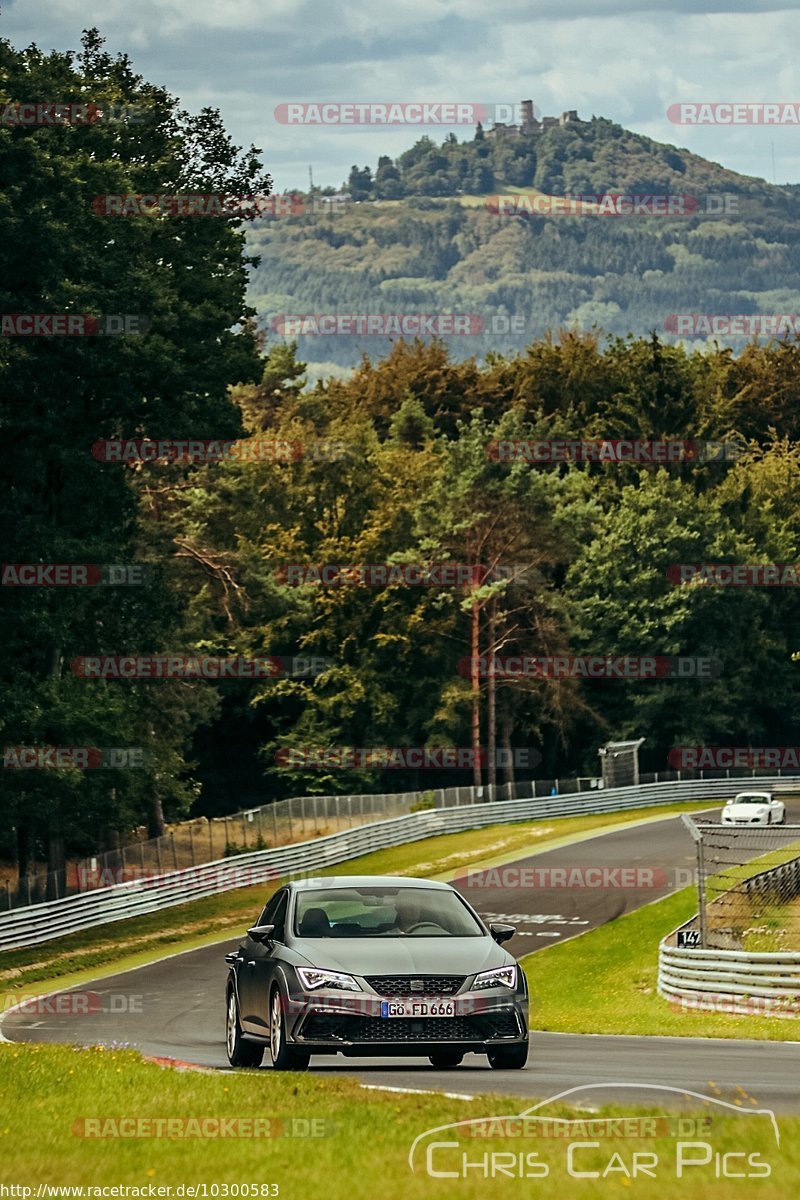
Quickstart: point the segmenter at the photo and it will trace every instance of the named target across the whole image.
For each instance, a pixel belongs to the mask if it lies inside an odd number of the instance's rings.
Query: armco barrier
[[[674,933],[660,943],[659,952],[658,992],[661,996],[689,1007],[708,1007],[722,1011],[739,1008],[742,1012],[782,1012],[800,1016],[800,952],[750,952],[730,950],[678,948],[668,943],[675,937]],[[680,928],[693,925],[693,920]]]
[[[787,1016],[800,1016],[800,951],[755,952],[707,947],[676,947],[678,929],[660,941],[657,993],[686,1007],[757,1014],[778,1013]],[[783,886],[788,896],[796,896],[800,891],[800,860],[796,859],[761,872],[741,881],[736,887],[747,893],[764,893],[777,886]],[[678,928],[682,930],[699,928],[696,915]]]
[[[651,784],[544,798],[501,801],[427,810],[369,824],[306,842],[246,854],[142,880],[132,881],[0,914],[0,950],[16,948],[60,937],[103,924],[146,914],[241,886],[245,868],[248,884],[273,881],[296,874],[309,874],[377,850],[400,845],[444,833],[451,833],[498,823],[616,811],[679,802],[698,802],[728,797],[738,791],[741,779],[717,780]],[[777,777],[760,779],[761,786],[769,787],[781,782]]]

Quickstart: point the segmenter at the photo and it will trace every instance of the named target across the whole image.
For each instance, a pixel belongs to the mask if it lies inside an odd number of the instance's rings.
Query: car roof
[[[354,875],[352,876],[332,876],[288,881],[286,886],[296,891],[365,886],[384,886],[410,888],[419,887],[440,890],[452,890],[449,884],[425,879],[395,876],[365,875]]]

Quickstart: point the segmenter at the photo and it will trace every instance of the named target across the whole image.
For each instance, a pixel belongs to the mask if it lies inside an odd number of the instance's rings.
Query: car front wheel
[[[228,988],[226,1011],[226,1047],[229,1063],[234,1067],[260,1067],[263,1057],[263,1047],[255,1043],[246,1041],[243,1036],[239,1020],[237,999],[234,989],[232,985]]]
[[[528,1041],[510,1046],[498,1047],[488,1051],[488,1057],[489,1065],[494,1069],[521,1069],[525,1067],[527,1061],[529,1048]]]
[[[269,1045],[271,1064],[275,1070],[304,1070],[308,1068],[310,1057],[310,1052],[291,1045],[287,1042],[282,998],[277,986],[272,993],[270,1005],[270,1040]]]

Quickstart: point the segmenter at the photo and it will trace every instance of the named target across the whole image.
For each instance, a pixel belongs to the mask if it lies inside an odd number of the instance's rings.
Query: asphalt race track
[[[607,1091],[593,1087],[582,1099],[589,1105],[614,1100],[681,1106],[684,1097],[647,1089],[654,1083],[739,1101],[743,1090],[759,1104],[783,1112],[800,1112],[800,1043],[539,1033],[534,1028],[526,1071],[492,1071],[482,1056],[468,1055],[454,1071],[433,1070],[426,1059],[347,1059],[341,1056],[312,1058],[311,1070],[323,1076],[355,1075],[368,1085],[456,1092],[460,1094],[503,1092],[531,1099],[546,1097],[574,1087],[609,1084]],[[688,884],[694,863],[694,845],[678,816],[656,822],[622,829],[497,868],[499,876],[487,875],[485,887],[463,880],[457,885],[483,917],[517,924],[518,932],[507,946],[518,957],[591,929]],[[7,1040],[136,1046],[148,1055],[175,1058],[208,1067],[227,1068],[224,1046],[224,953],[238,944],[239,937],[109,977],[92,986],[91,1012],[10,1011],[2,1021],[2,1036]],[[524,877],[529,869],[595,869],[591,880],[603,879],[612,886],[571,887],[534,885],[563,882],[564,875]],[[617,886],[616,868],[637,868],[633,886]],[[800,801],[787,802],[788,821],[800,821]],[[578,1103],[580,1092],[569,1098]]]

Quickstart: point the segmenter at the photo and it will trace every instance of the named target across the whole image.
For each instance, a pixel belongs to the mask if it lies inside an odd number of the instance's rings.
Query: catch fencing
[[[513,784],[456,787],[399,793],[346,795],[308,795],[264,804],[254,803],[228,816],[207,819],[203,817],[178,823],[160,838],[133,837],[116,847],[84,859],[69,862],[65,869],[48,872],[43,864],[13,883],[10,877],[0,884],[0,911],[26,907],[47,900],[54,900],[119,883],[152,878],[163,874],[257,851],[295,844],[427,808],[445,808],[501,801],[592,794],[602,791],[602,779],[581,777],[520,781]],[[664,772],[640,776],[639,785],[753,778],[772,778],[767,772],[755,770]],[[791,785],[791,776],[780,773],[782,786]]]
[[[433,836],[496,824],[596,813],[607,813],[674,803],[711,801],[732,795],[737,789],[736,780],[725,779],[671,782],[592,791],[570,795],[507,800],[426,809],[365,824],[302,843],[256,851],[184,869],[131,880],[0,914],[0,951],[64,937],[78,931],[153,912],[236,888],[313,874],[372,852]],[[763,779],[764,787],[779,787],[781,782],[776,776]]]
[[[698,923],[703,947],[739,951],[800,951],[800,826],[783,824],[736,826],[686,819],[696,841],[698,860]]]
[[[734,826],[699,822],[683,816],[696,841],[698,860],[698,914],[660,942],[658,992],[678,1007],[736,1013],[781,1016],[800,1016],[800,825]]]

